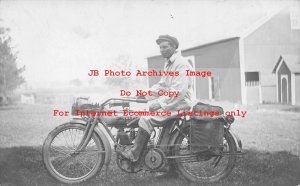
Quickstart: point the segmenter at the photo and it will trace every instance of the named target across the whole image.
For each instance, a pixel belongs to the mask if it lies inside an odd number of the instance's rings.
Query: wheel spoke
[[[74,151],[76,148],[74,143],[73,134],[72,130],[69,130],[71,140],[73,147]]]
[[[61,155],[59,156],[50,157],[50,161],[58,160],[59,159],[63,160],[71,156],[63,156]]]
[[[69,148],[70,147],[71,147],[67,141],[66,137],[65,136],[65,131],[62,132],[62,133],[67,146],[65,146],[71,150],[73,149]]]
[[[67,157],[68,159],[58,166],[61,167],[57,169],[58,173],[64,166],[65,168],[65,166],[68,162],[70,160],[71,156]]]
[[[76,158],[76,162],[77,161],[81,164],[86,168],[87,168],[89,172],[92,168],[90,168],[78,158]]]
[[[84,151],[79,151],[80,154],[92,154],[105,153],[105,151],[95,150],[86,150]]]
[[[73,152],[73,150],[70,150],[68,149],[68,150],[61,149],[62,148],[58,149],[58,148],[51,146],[51,149],[52,149],[58,152],[60,152],[66,155],[69,155],[67,152]],[[61,149],[61,150],[60,149]]]

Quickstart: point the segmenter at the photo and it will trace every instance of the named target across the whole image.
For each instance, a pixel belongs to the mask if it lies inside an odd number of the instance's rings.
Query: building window
[[[259,72],[245,72],[245,85],[248,86],[258,86],[259,84]]]
[[[219,76],[213,76],[215,77],[210,77],[208,78],[209,82],[209,99],[214,100],[219,100],[220,98],[220,89]]]

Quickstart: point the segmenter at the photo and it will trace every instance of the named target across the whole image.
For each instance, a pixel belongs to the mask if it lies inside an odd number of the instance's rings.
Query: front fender
[[[103,131],[102,131],[98,125],[97,125],[94,130],[98,136],[102,141],[105,148],[105,161],[104,163],[107,167],[109,164],[111,159],[112,151],[111,146],[107,137]],[[74,118],[68,123],[75,124],[81,124],[86,125],[86,121],[80,118]]]

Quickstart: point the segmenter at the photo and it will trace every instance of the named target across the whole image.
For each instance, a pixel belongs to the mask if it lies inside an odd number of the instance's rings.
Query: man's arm
[[[164,77],[162,77],[159,82],[155,84],[149,89],[147,90],[150,90],[152,94],[152,96],[146,96],[148,97],[142,96],[137,96],[138,98],[143,99],[147,99],[149,101],[156,99],[160,96],[158,96],[158,91],[162,89],[166,89],[166,85]],[[154,110],[160,109],[156,107],[155,107],[156,109]]]
[[[150,90],[151,91],[153,96],[156,97],[158,97],[158,91],[164,89],[168,88],[166,86],[165,79],[166,78],[162,77],[159,82],[151,87]]]
[[[190,68],[188,65],[182,64],[178,67],[178,69],[180,76],[174,76],[174,78],[172,81],[172,83],[168,90],[171,91],[178,91],[179,93],[178,97],[166,97],[160,96],[158,100],[158,102],[164,111],[165,110],[170,110],[174,109],[177,105],[177,103],[183,99],[187,92],[189,87],[190,82],[190,78],[189,76],[185,76],[185,71]]]

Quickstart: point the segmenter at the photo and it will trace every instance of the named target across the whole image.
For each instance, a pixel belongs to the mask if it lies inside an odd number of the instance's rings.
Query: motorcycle
[[[79,110],[93,115],[84,114],[79,118],[74,118],[70,121],[59,126],[49,133],[43,144],[43,160],[46,168],[50,175],[61,182],[69,184],[79,183],[87,180],[98,174],[104,168],[108,169],[111,159],[113,150],[109,138],[113,141],[114,150],[125,149],[133,145],[137,133],[139,117],[118,117],[95,115],[113,107],[119,107],[130,110],[130,103],[147,103],[148,100],[129,97],[127,98],[111,98],[100,104],[84,104],[79,103],[87,98],[78,98],[72,107],[72,114]],[[231,125],[234,121],[233,117],[223,116],[218,117],[222,124],[221,148],[212,154],[209,150],[195,151],[191,142],[192,120],[186,116],[178,116],[167,121],[163,127],[156,127],[151,137],[138,162],[132,162],[117,154],[116,157],[116,163],[121,170],[128,173],[136,173],[142,171],[160,172],[168,168],[174,169],[185,178],[190,181],[197,182],[214,182],[222,179],[228,176],[233,169],[237,160],[237,156],[242,154],[242,145],[240,140],[230,129]],[[112,129],[117,129],[117,134],[113,135]]]

